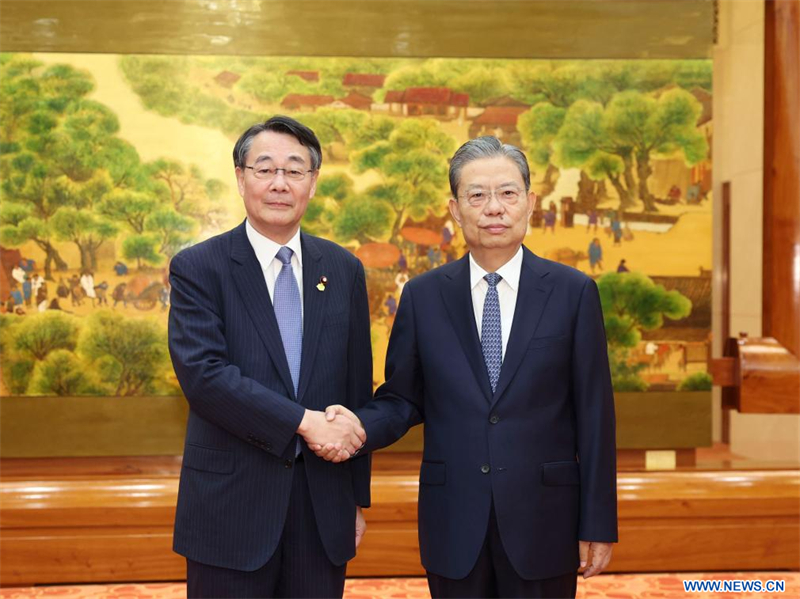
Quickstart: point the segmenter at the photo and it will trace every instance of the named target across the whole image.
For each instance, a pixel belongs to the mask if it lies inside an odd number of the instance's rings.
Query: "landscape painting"
[[[711,322],[712,211],[711,203],[712,69],[711,60],[526,60],[188,56],[83,54],[4,54],[0,56],[0,266],[0,396],[125,397],[180,396],[167,349],[170,259],[180,250],[241,223],[245,213],[236,188],[231,152],[236,139],[249,125],[279,113],[295,117],[316,131],[324,150],[319,185],[302,224],[305,231],[336,241],[360,258],[367,270],[376,384],[381,383],[387,342],[402,288],[411,277],[464,255],[464,241],[448,214],[448,160],[460,144],[478,135],[492,135],[522,148],[530,161],[537,200],[525,243],[536,254],[575,267],[596,278],[601,293],[615,390],[636,392],[710,390],[712,381],[706,370]]]

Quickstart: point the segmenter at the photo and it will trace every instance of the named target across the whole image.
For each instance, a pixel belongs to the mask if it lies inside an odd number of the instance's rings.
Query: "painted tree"
[[[158,241],[154,235],[150,234],[135,234],[125,239],[122,244],[122,253],[124,258],[130,260],[136,260],[138,269],[141,270],[143,262],[151,265],[158,265],[162,260],[162,256],[157,253],[156,248]]]
[[[386,237],[391,230],[392,224],[395,216],[390,203],[368,193],[353,195],[344,200],[333,224],[333,230],[335,237],[343,242],[355,240],[362,244],[380,240]]]
[[[455,91],[468,94],[471,102],[482,104],[491,99],[507,95],[512,91],[511,82],[506,69],[498,66],[479,65],[453,78],[449,83],[450,87]]]
[[[563,123],[553,143],[554,150],[561,165],[568,168],[574,167],[585,168],[593,178],[598,178],[605,173],[614,186],[619,196],[621,209],[629,208],[635,204],[636,191],[633,148],[629,142],[612,136],[609,131],[603,106],[599,103],[586,100],[578,100],[567,111]]]
[[[96,207],[98,213],[112,220],[126,224],[134,233],[140,234],[144,232],[144,219],[151,214],[160,203],[154,194],[132,189],[114,189],[103,197]]]
[[[52,352],[42,361],[36,364],[27,391],[29,395],[44,395],[71,396],[85,394],[93,394],[97,391],[92,387],[89,374],[84,363],[71,351],[60,349]]]
[[[58,349],[74,350],[76,346],[78,337],[78,324],[75,318],[59,311],[47,311],[41,314],[30,315],[14,330],[14,345],[16,350],[28,354],[38,361],[44,360],[49,353]]]
[[[372,115],[362,126],[355,129],[348,138],[348,146],[353,150],[361,150],[378,142],[388,139],[398,124],[397,120],[392,118],[376,115]]]
[[[554,187],[553,176],[559,171],[552,163],[552,144],[564,121],[566,109],[555,106],[547,102],[539,102],[529,110],[519,116],[517,126],[526,149],[529,160],[535,165],[544,169],[545,173],[543,181],[545,188],[541,195],[548,195]]]
[[[101,378],[114,395],[121,396],[140,395],[154,391],[159,380],[163,379],[169,366],[166,348],[166,331],[155,322],[141,319],[127,319],[121,315],[107,310],[103,310],[90,315],[79,337],[78,352],[94,363]]]
[[[641,340],[641,332],[656,330],[662,326],[665,317],[674,320],[685,318],[691,313],[692,301],[676,290],[667,291],[662,285],[657,285],[646,274],[633,273],[610,273],[602,276],[597,281],[603,311],[605,328],[609,351],[609,358],[614,389],[621,391],[644,390],[647,386],[638,375],[639,368],[629,363],[628,357],[630,349],[637,346]]]
[[[195,165],[187,166],[178,161],[163,158],[145,165],[145,169],[157,184],[152,192],[161,196],[163,202],[169,203],[175,211],[198,222],[203,230],[215,231],[222,227],[225,216],[225,211],[222,201],[226,186],[218,179],[206,179],[200,168]]]
[[[189,62],[189,57],[172,56],[154,56],[128,55],[120,58],[119,64],[122,72],[134,91],[141,99],[144,107],[165,116],[179,115],[194,92],[188,82]]]
[[[96,272],[98,268],[97,257],[97,250],[106,240],[113,239],[118,231],[118,227],[111,221],[89,210],[82,210],[70,207],[59,208],[52,218],[52,226],[58,240],[73,242],[79,249],[81,261],[81,270]]]
[[[322,107],[313,112],[295,114],[298,120],[313,130],[317,136],[324,153],[329,157],[334,157],[334,144],[349,145],[350,138],[356,134],[370,119],[367,113],[362,110],[330,108]]]
[[[163,207],[145,218],[144,225],[146,231],[156,240],[158,253],[170,259],[179,251],[190,243],[195,223],[191,218],[181,214],[170,207]]]
[[[631,146],[635,158],[638,183],[638,194],[647,211],[656,211],[655,199],[649,189],[648,181],[653,172],[650,160],[653,154],[668,155],[677,152],[681,154],[689,166],[695,164],[707,157],[708,145],[705,136],[695,126],[702,111],[701,103],[689,92],[676,88],[666,91],[656,98],[634,91],[623,92],[615,96],[607,106],[604,118],[609,136],[618,143]]]
[[[14,314],[0,314],[0,371],[2,371],[2,383],[10,394],[15,395],[24,394],[30,382],[31,374],[37,362],[29,351],[16,349],[16,333],[19,327],[25,320]]]
[[[397,90],[402,91],[410,87],[447,87],[455,77],[464,73],[469,67],[466,61],[457,61],[438,58],[440,59],[428,59],[421,63],[412,63],[401,66],[392,71],[386,78],[383,91],[390,90]]]
[[[432,211],[443,210],[446,204],[447,188],[443,183],[447,180],[448,160],[454,149],[453,138],[442,131],[438,122],[431,119],[409,119],[401,122],[386,140],[378,141],[354,153],[351,157],[356,172],[374,171],[380,175],[382,183],[370,190],[367,196],[372,201],[386,201],[394,213],[391,229],[391,239],[397,243],[400,238],[400,231],[408,218],[423,219]]]

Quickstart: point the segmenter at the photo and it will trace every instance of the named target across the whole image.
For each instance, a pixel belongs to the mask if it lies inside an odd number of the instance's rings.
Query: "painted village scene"
[[[145,396],[181,394],[168,356],[169,261],[179,250],[236,226],[245,217],[230,156],[236,138],[250,125],[277,113],[292,115],[316,131],[324,151],[318,188],[303,222],[304,231],[331,239],[357,254],[367,270],[376,384],[381,382],[388,338],[403,286],[411,277],[464,255],[464,243],[448,212],[448,159],[466,139],[489,134],[522,148],[532,167],[532,186],[538,197],[525,242],[535,254],[570,265],[596,278],[601,293],[614,386],[617,391],[675,391],[711,389],[706,367],[711,326],[712,213],[711,205],[712,65],[708,60],[609,61],[244,57],[75,54],[0,54],[0,300],[1,396]]]

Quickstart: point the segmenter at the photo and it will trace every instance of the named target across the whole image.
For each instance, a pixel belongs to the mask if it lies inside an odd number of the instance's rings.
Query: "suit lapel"
[[[324,318],[326,301],[329,293],[320,292],[317,287],[322,276],[331,274],[325,272],[325,261],[313,238],[301,233],[301,240],[303,255],[303,338],[300,377],[298,389],[298,402],[302,403],[304,393],[309,383],[318,346],[318,340]]]
[[[481,390],[489,401],[491,397],[491,388],[485,363],[480,345],[471,296],[469,258],[467,254],[458,261],[453,269],[443,274],[441,291],[451,323],[456,333]]]
[[[245,307],[275,366],[283,383],[289,392],[291,398],[294,399],[294,387],[273,307],[260,264],[247,237],[244,223],[233,230],[231,245],[232,277]]]
[[[519,288],[512,326],[508,343],[502,365],[498,384],[492,399],[492,406],[496,403],[510,383],[521,364],[534,333],[537,327],[550,294],[552,287],[545,279],[549,272],[539,258],[523,246],[523,261],[521,270]]]

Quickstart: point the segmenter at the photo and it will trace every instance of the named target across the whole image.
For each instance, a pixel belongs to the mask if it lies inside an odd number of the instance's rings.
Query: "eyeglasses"
[[[505,187],[493,191],[476,188],[471,190],[465,195],[460,197],[468,202],[468,204],[474,207],[480,207],[487,203],[493,195],[501,204],[508,206],[515,205],[523,195],[521,189],[514,187]]]
[[[257,166],[247,166],[246,164],[244,168],[253,170],[253,175],[258,179],[265,180],[269,180],[277,176],[278,171],[282,171],[285,178],[294,181],[301,181],[305,178],[306,174],[314,172],[313,168],[305,171],[299,169],[291,168],[273,168]]]

